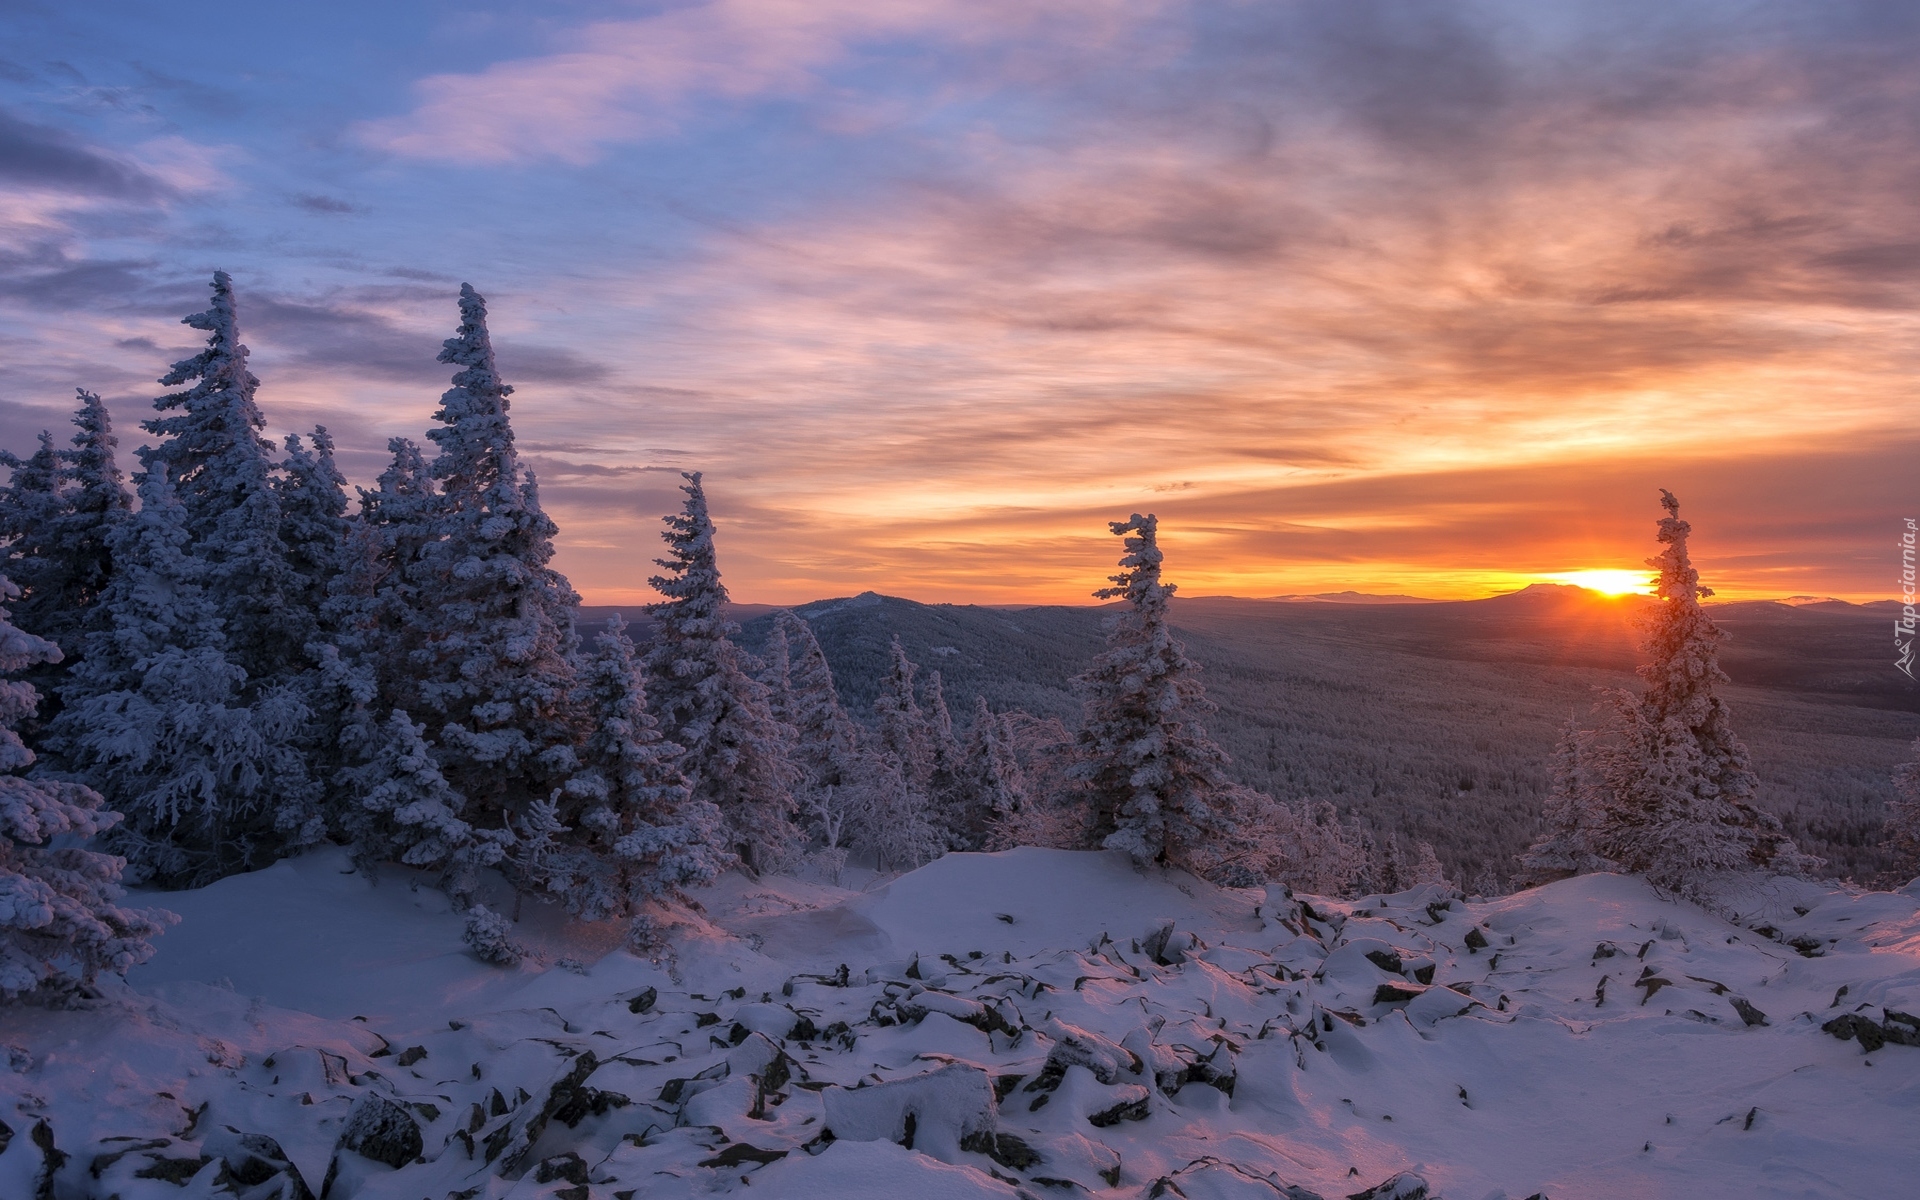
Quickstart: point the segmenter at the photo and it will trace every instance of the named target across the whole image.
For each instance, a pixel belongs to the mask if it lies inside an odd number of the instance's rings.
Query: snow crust
[[[34,1196],[56,1148],[51,1196],[298,1196],[300,1187],[333,1200],[443,1197],[605,1200],[721,1194],[932,1198],[1029,1196],[1348,1197],[1371,1190],[1450,1197],[1850,1197],[1912,1194],[1920,1046],[1839,1039],[1821,1027],[1848,1013],[1875,1023],[1920,1011],[1920,894],[1834,891],[1787,883],[1753,890],[1746,924],[1734,924],[1619,876],[1586,876],[1489,902],[1464,902],[1438,886],[1351,902],[1214,888],[1184,875],[1137,871],[1115,854],[1024,850],[950,856],[866,893],[736,874],[703,891],[660,963],[613,948],[617,931],[532,912],[515,931],[533,955],[516,970],[484,966],[460,948],[461,919],[395,869],[371,887],[329,851],[163,900],[184,917],[125,988],[81,1011],[6,1010],[0,1088],[0,1195]]]

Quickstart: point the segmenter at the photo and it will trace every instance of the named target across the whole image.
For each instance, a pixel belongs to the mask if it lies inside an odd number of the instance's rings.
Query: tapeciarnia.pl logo
[[[1915,518],[1907,518],[1899,546],[1901,553],[1901,567],[1900,578],[1903,608],[1901,614],[1894,622],[1895,643],[1897,654],[1895,667],[1914,680],[1916,620],[1916,534],[1920,527]]]

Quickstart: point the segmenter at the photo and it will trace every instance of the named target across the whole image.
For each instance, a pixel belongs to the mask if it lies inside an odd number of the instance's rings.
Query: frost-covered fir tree
[[[1897,766],[1892,777],[1897,797],[1888,803],[1883,832],[1883,839],[1892,857],[1891,874],[1896,881],[1904,883],[1920,875],[1920,737],[1916,739],[1910,750],[1914,760]]]
[[[166,386],[190,385],[153,402],[163,415],[142,423],[159,441],[139,451],[146,473],[165,471],[181,506],[192,553],[207,563],[205,585],[223,623],[228,657],[245,672],[249,691],[277,686],[307,667],[306,646],[313,638],[316,618],[282,540],[282,517],[271,444],[261,435],[265,422],[254,398],[259,381],[247,367],[248,349],[241,341],[231,276],[215,271],[211,307],[183,319],[183,324],[209,333],[206,348],[177,364],[159,381]]]
[[[62,615],[47,626],[67,651],[66,639],[75,643],[66,655],[70,663],[84,653],[85,636],[104,626],[104,613],[98,603],[112,576],[111,536],[115,528],[132,510],[132,498],[116,459],[117,440],[113,434],[110,415],[99,395],[79,388],[79,405],[72,422],[78,430],[62,455],[66,465],[65,505],[56,522],[49,550],[63,565],[60,593],[56,604]]]
[[[794,731],[792,761],[802,774],[795,795],[809,834],[820,843],[813,857],[828,876],[837,880],[851,846],[861,840],[876,782],[885,770],[884,763],[862,747],[859,730],[841,704],[828,662],[809,624],[790,611],[782,610],[773,616],[779,646],[786,648],[785,707],[775,714]]]
[[[978,697],[966,752],[967,771],[971,784],[970,825],[981,830],[975,845],[993,851],[1009,849],[1022,844],[1023,824],[1031,804],[1025,779],[1012,744],[1012,737],[1001,715],[992,713],[984,696]]]
[[[282,474],[273,482],[280,501],[282,539],[290,566],[300,582],[300,604],[322,614],[332,580],[342,571],[344,547],[348,530],[346,482],[335,465],[333,440],[323,425],[314,427],[310,450],[299,435],[288,435]]]
[[[955,735],[944,692],[944,684],[940,671],[929,671],[925,692],[925,712],[930,768],[926,787],[933,821],[944,833],[949,849],[976,849],[983,831],[972,810],[972,796],[965,752]]]
[[[41,432],[37,451],[25,459],[0,450],[0,465],[12,469],[11,480],[0,491],[0,540],[5,546],[5,569],[19,598],[13,607],[20,621],[58,643],[61,631],[73,614],[67,584],[70,567],[57,543],[57,528],[68,507],[67,472],[51,431]]]
[[[760,658],[761,665],[757,677],[767,691],[769,710],[777,720],[790,726],[794,725],[793,714],[794,701],[791,674],[792,668],[791,653],[786,626],[776,619],[769,633],[765,649]]]
[[[15,469],[9,485],[0,491],[0,541],[7,543],[8,566],[23,594],[14,611],[20,623],[60,646],[64,657],[59,665],[41,664],[29,673],[44,684],[55,687],[84,652],[85,635],[102,625],[98,602],[113,569],[107,543],[113,525],[131,510],[131,501],[115,459],[110,417],[99,395],[80,389],[71,448],[55,450],[50,435],[43,435],[41,450],[24,462],[6,454],[1,461]]]
[[[787,650],[786,712],[776,714],[796,731],[795,759],[814,788],[843,787],[856,783],[862,769],[858,729],[842,705],[829,664],[809,624],[788,610],[775,614],[775,625]]]
[[[1646,645],[1651,660],[1638,669],[1647,686],[1644,695],[1613,692],[1617,727],[1596,764],[1608,795],[1591,842],[1596,853],[1627,871],[1643,874],[1658,886],[1694,893],[1717,873],[1759,869],[1798,873],[1816,861],[1799,853],[1776,817],[1752,804],[1757,782],[1746,749],[1733,730],[1728,706],[1715,689],[1728,679],[1717,663],[1717,645],[1725,636],[1700,603],[1713,592],[1700,584],[1688,552],[1689,528],[1672,493],[1662,490],[1663,516],[1657,529],[1664,551],[1647,563],[1660,571],[1656,592],[1660,602],[1648,625]]]
[[[1594,732],[1581,730],[1571,714],[1552,755],[1549,792],[1544,808],[1546,833],[1521,856],[1524,877],[1536,884],[1585,873],[1610,870],[1614,865],[1597,854],[1593,847],[1594,834],[1605,818],[1602,809],[1610,797],[1589,763]]]
[[[556,529],[540,505],[534,477],[518,458],[509,418],[510,388],[497,373],[482,297],[469,285],[461,286],[459,332],[445,342],[439,361],[458,367],[428,435],[440,448],[430,474],[440,485],[428,535],[403,569],[411,595],[400,638],[405,674],[389,677],[395,703],[421,715],[434,714],[436,751],[449,782],[468,800],[475,824],[492,826],[496,818],[544,797],[573,772],[576,724],[571,702],[574,610],[580,602],[566,578],[550,566]]]
[[[418,696],[411,693],[413,679],[403,643],[419,607],[418,586],[409,576],[422,548],[432,539],[438,500],[429,469],[418,447],[407,438],[389,439],[390,464],[379,477],[373,490],[359,489],[360,511],[349,521],[340,556],[339,572],[328,583],[328,595],[322,606],[322,621],[344,657],[375,679],[379,695],[389,702],[418,703]]]
[[[118,523],[109,542],[115,570],[100,603],[110,624],[87,637],[86,655],[61,689],[65,706],[48,731],[68,764],[126,816],[107,840],[129,859],[133,875],[180,887],[260,865],[319,836],[299,740],[310,714],[285,687],[244,694],[245,672],[228,659],[221,619],[204,589],[208,564],[189,553],[190,534],[164,468],[158,464],[141,479],[139,513]]]
[[[549,854],[543,884],[573,912],[589,920],[635,915],[649,902],[711,881],[727,862],[719,812],[708,799],[692,796],[677,764],[681,749],[663,738],[647,706],[643,673],[623,622],[617,615],[595,640],[595,652],[581,672],[582,699],[595,724],[580,752],[582,769],[555,795],[575,835]]]
[[[1157,544],[1157,517],[1134,513],[1127,521],[1110,523],[1113,534],[1126,537],[1120,572],[1095,597],[1124,599],[1128,606],[1107,621],[1108,648],[1075,683],[1084,706],[1075,774],[1085,784],[1095,811],[1095,835],[1106,848],[1125,850],[1138,861],[1172,864],[1206,874],[1241,831],[1235,812],[1248,796],[1225,775],[1228,758],[1199,725],[1197,717],[1213,710],[1197,677],[1198,670],[1171,631],[1168,608],[1175,587],[1161,582],[1163,554]]]
[[[463,816],[466,800],[449,785],[423,735],[425,727],[414,723],[406,712],[397,709],[375,730],[374,744],[365,764],[346,773],[341,780],[355,801],[342,822],[356,861],[371,876],[374,865],[388,860],[440,871],[443,886],[461,907],[472,897],[479,867],[500,863],[506,838],[496,830],[477,831]]]
[[[174,919],[172,914],[121,907],[123,860],[76,845],[55,846],[55,839],[89,839],[113,827],[120,815],[106,810],[101,795],[79,783],[25,778],[21,773],[35,761],[13,727],[34,712],[40,698],[30,684],[0,679],[0,1000],[30,996],[54,998],[85,991],[102,972],[122,973],[153,955],[149,939]],[[13,674],[35,663],[58,661],[59,647],[15,628],[0,607],[0,673]],[[0,576],[0,601],[19,595],[18,589]]]
[[[924,795],[929,791],[934,771],[934,738],[932,728],[916,694],[915,677],[918,669],[908,656],[898,636],[891,639],[889,672],[881,680],[874,706],[877,748],[898,770],[907,785]]]
[[[716,806],[726,823],[732,848],[750,869],[772,868],[799,850],[799,833],[791,820],[802,772],[791,762],[793,729],[774,718],[765,686],[749,675],[742,654],[730,638],[739,628],[723,616],[727,595],[717,564],[712,523],[699,472],[685,474],[683,512],[664,518],[669,557],[655,561],[667,572],[648,581],[665,599],[648,606],[657,627],[646,659],[649,699],[666,737],[683,748],[681,766],[693,795]]]

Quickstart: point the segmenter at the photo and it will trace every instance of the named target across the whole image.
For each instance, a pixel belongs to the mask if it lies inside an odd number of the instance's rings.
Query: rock
[[[1014,1135],[983,1130],[977,1130],[962,1137],[960,1144],[962,1150],[986,1155],[1002,1166],[1014,1170],[1025,1171],[1041,1162],[1041,1156],[1022,1139]]]
[[[644,989],[630,1000],[628,1006],[631,1013],[638,1015],[651,1011],[657,1001],[657,989],[651,986]]]
[[[1747,1026],[1765,1026],[1769,1024],[1766,1014],[1744,998],[1736,996],[1730,998],[1730,1002]]]
[[[713,1157],[700,1162],[702,1167],[737,1168],[747,1163],[765,1164],[787,1157],[788,1151],[763,1149],[742,1142],[732,1144]]]
[[[1475,1002],[1471,998],[1449,987],[1431,987],[1422,992],[1419,997],[1408,1003],[1405,1011],[1408,1019],[1418,1026],[1430,1028],[1442,1020],[1456,1017],[1470,1009]]]
[[[827,1087],[821,1091],[826,1125],[840,1141],[891,1141],[919,1149],[950,1162],[961,1151],[962,1141],[972,1134],[995,1131],[996,1109],[991,1080],[983,1069],[958,1062],[924,1074],[859,1088]]]
[[[588,1184],[588,1166],[578,1154],[571,1150],[544,1160],[535,1168],[534,1181],[542,1184],[562,1180],[579,1185]]]
[[[1429,1184],[1420,1176],[1411,1172],[1404,1172],[1366,1190],[1349,1196],[1347,1200],[1438,1200],[1430,1190]]]
[[[1383,970],[1395,974],[1401,973],[1403,969],[1402,959],[1396,951],[1379,949],[1366,951],[1365,957]]]
[[[1089,1123],[1100,1128],[1111,1127],[1123,1121],[1137,1121],[1147,1119],[1150,1114],[1150,1094],[1145,1087],[1137,1085],[1124,1085],[1116,1089],[1113,1101],[1109,1106],[1088,1116]]]
[[[1055,1086],[1067,1067],[1084,1065],[1103,1085],[1118,1083],[1123,1072],[1137,1076],[1144,1073],[1145,1064],[1135,1053],[1101,1036],[1054,1019],[1048,1022],[1044,1031],[1053,1041],[1042,1075],[1026,1089],[1034,1091],[1049,1074]]]
[[[581,1051],[574,1058],[570,1066],[550,1083],[538,1105],[522,1105],[513,1122],[505,1128],[513,1130],[497,1150],[490,1144],[488,1153],[489,1161],[508,1146],[515,1147],[504,1155],[499,1174],[509,1178],[518,1178],[525,1165],[525,1160],[555,1114],[569,1104],[587,1079],[600,1065],[596,1057],[591,1051]]]
[[[398,1066],[409,1067],[429,1056],[424,1046],[415,1045],[407,1048],[401,1052],[397,1059]]]
[[[1158,965],[1171,966],[1185,961],[1189,955],[1206,947],[1193,934],[1176,931],[1174,919],[1163,919],[1156,922],[1146,935],[1138,941],[1139,949]]]
[[[1882,1010],[1885,1018],[1878,1023],[1868,1016],[1858,1012],[1841,1015],[1823,1024],[1822,1030],[1842,1040],[1858,1039],[1865,1052],[1872,1053],[1888,1043],[1920,1047],[1920,1018],[1895,1010]]]
[[[1479,927],[1475,926],[1469,929],[1465,936],[1465,943],[1470,952],[1476,953],[1489,945],[1489,941]]]
[[[363,1157],[398,1169],[420,1158],[424,1147],[421,1130],[410,1114],[396,1104],[380,1096],[369,1096],[355,1107],[341,1135],[339,1146]]]

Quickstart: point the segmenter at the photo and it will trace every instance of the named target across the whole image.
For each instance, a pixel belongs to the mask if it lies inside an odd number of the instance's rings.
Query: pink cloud
[[[599,22],[568,34],[557,53],[496,63],[476,73],[432,75],[415,85],[421,101],[411,113],[362,123],[356,132],[364,143],[408,158],[490,163],[547,159],[579,164],[595,159],[606,144],[644,140],[676,130],[691,102],[805,93],[818,87],[820,73],[861,43],[930,33],[961,42],[1007,37],[1043,20],[1073,22],[1082,37],[1097,38],[1100,28],[1148,6],[1149,0],[1076,0],[1043,12],[1014,0],[712,0],[636,20]]]

